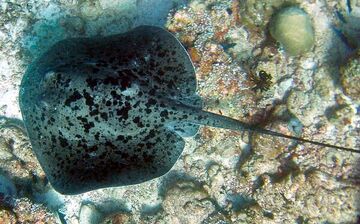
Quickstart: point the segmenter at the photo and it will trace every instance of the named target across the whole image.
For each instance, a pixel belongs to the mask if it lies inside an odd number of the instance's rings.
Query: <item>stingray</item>
[[[140,26],[126,33],[105,37],[65,39],[56,44],[29,66],[22,80],[20,91],[20,106],[26,128],[33,150],[49,181],[55,190],[63,194],[77,194],[101,188],[137,184],[156,178],[165,174],[171,169],[181,154],[185,145],[183,138],[196,135],[200,124],[239,131],[256,132],[359,153],[358,150],[312,141],[259,128],[234,119],[202,110],[202,100],[196,93],[196,81],[194,67],[185,49],[172,34],[161,28],[149,26]]]

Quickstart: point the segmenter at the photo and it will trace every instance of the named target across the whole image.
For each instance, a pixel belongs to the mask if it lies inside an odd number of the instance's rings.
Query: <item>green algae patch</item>
[[[295,56],[310,50],[314,44],[315,36],[312,22],[308,14],[304,10],[294,6],[290,6],[282,9],[274,15],[270,23],[270,33],[274,39],[281,43],[287,53],[292,56]]]

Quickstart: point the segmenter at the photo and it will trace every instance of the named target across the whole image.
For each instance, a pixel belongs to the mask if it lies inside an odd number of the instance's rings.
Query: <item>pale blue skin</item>
[[[55,45],[29,67],[22,81],[20,93],[20,106],[26,128],[34,151],[52,186],[62,194],[75,194],[106,187],[121,186],[141,183],[163,175],[169,171],[178,159],[184,148],[184,137],[194,136],[200,125],[205,125],[241,131],[255,131],[265,134],[288,138],[320,145],[352,151],[352,149],[342,148],[293,137],[251,126],[239,121],[202,110],[201,101],[196,92],[196,82],[194,68],[186,51],[177,39],[170,33],[158,27],[142,26],[126,33],[102,38],[81,38],[64,40]]]

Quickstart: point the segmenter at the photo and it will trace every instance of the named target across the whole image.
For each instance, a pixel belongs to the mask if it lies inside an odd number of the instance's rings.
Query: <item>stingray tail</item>
[[[194,117],[192,122],[202,125],[204,125],[222,128],[238,131],[245,131],[254,132],[277,137],[290,139],[295,140],[301,142],[308,143],[320,146],[332,148],[349,152],[360,153],[360,150],[358,149],[351,148],[340,146],[319,142],[306,139],[289,135],[287,135],[255,126],[224,116],[205,111],[198,111]]]

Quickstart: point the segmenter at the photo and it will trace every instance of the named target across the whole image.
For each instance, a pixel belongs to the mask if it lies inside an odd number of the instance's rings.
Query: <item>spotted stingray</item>
[[[101,38],[77,38],[64,40],[56,44],[29,67],[22,81],[20,93],[20,106],[26,128],[34,151],[52,186],[59,192],[65,194],[76,194],[104,187],[121,186],[141,183],[163,175],[169,171],[178,159],[184,148],[184,137],[194,136],[200,125],[205,125],[241,131],[255,131],[265,134],[293,139],[304,142],[356,152],[357,150],[315,142],[258,128],[239,121],[202,110],[201,98],[196,94],[196,82],[194,68],[186,50],[174,36],[161,28],[149,26],[142,26],[125,33]]]

